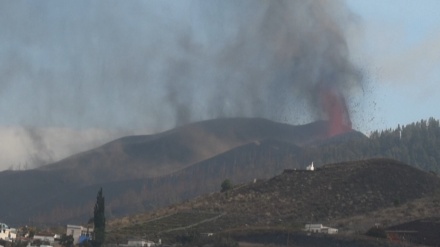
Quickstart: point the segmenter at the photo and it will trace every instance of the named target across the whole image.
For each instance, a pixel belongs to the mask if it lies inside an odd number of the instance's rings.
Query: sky
[[[155,133],[190,122],[218,117],[264,117],[293,124],[304,124],[323,116],[314,103],[314,91],[323,85],[308,81],[320,81],[323,74],[342,82],[332,83],[347,99],[354,128],[367,134],[374,130],[392,128],[431,117],[440,118],[440,69],[440,0],[383,0],[314,1],[312,12],[301,4],[289,3],[283,9],[266,1],[157,0],[145,1],[85,1],[31,0],[25,1],[0,1],[0,129],[0,169],[27,169],[40,166],[92,148],[126,135]],[[328,47],[336,50],[338,54],[328,53]],[[336,70],[340,72],[337,77],[329,71]]]
[[[423,0],[419,1],[409,0],[389,0],[383,1],[349,0],[347,2],[351,10],[361,18],[361,28],[357,30],[361,33],[354,43],[354,56],[368,72],[368,77],[373,105],[370,109],[373,120],[366,125],[360,124],[359,129],[367,133],[372,130],[391,128],[395,128],[398,124],[403,125],[431,117],[438,119],[440,115],[440,110],[437,106],[440,102],[440,69],[440,2],[436,0]]]

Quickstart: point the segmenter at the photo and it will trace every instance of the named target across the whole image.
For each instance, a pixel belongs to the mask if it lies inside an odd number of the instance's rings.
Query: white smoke
[[[124,131],[113,131],[98,129],[77,130],[66,128],[37,128],[7,127],[0,127],[0,160],[0,171],[8,169],[13,170],[25,170],[41,166],[64,158],[72,154],[88,150],[94,148],[112,140],[132,133]]]

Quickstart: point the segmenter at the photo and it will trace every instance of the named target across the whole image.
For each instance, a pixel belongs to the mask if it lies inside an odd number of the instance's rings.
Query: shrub
[[[367,237],[368,236],[379,238],[387,238],[386,232],[384,228],[377,226],[375,226],[371,228],[366,232]]]
[[[232,189],[233,186],[231,181],[228,179],[227,179],[223,181],[221,185],[221,192],[224,192],[229,190]]]

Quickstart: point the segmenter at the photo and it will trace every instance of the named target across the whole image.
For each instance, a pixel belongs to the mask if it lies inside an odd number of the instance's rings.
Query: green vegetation
[[[94,209],[94,216],[93,220],[94,224],[94,238],[93,245],[97,247],[101,247],[104,242],[105,238],[105,201],[103,195],[102,188],[101,188],[98,193],[96,203]]]
[[[391,129],[379,132],[377,131],[372,133],[370,148],[379,154],[389,158],[393,158],[404,162],[425,170],[430,171],[440,172],[440,149],[436,148],[440,146],[440,126],[439,121],[431,118],[427,121],[424,120],[401,127],[399,126],[395,129]]]
[[[223,181],[221,185],[221,192],[224,192],[229,190],[233,188],[233,186],[232,182],[228,179],[227,179]]]
[[[430,118],[428,121],[424,120],[404,126],[399,126],[394,129],[389,129],[381,131],[375,131],[371,133],[370,138],[364,138],[346,142],[333,142],[323,145],[318,148],[310,148],[298,156],[297,160],[298,164],[306,164],[313,160],[316,164],[321,164],[378,157],[390,158],[398,160],[416,167],[420,169],[436,173],[440,173],[440,134],[440,124],[438,119]]]
[[[74,240],[73,236],[71,235],[62,234],[59,242],[61,246],[68,247],[73,246]]]

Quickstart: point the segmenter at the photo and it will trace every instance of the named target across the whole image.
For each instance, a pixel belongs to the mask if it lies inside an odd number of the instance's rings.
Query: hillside
[[[55,163],[36,169],[41,171],[59,172],[64,178],[85,184],[94,184],[104,182],[126,180],[132,178],[158,177],[172,173],[240,146],[269,138],[294,144],[301,146],[325,139],[326,122],[315,122],[307,125],[295,126],[278,123],[263,119],[231,118],[210,120],[190,124],[154,135],[130,136],[118,139],[93,150],[78,154]]]
[[[0,198],[8,198],[0,205],[1,219],[11,225],[20,224],[54,224],[75,223],[80,224],[88,220],[91,215],[96,193],[100,187],[104,188],[107,205],[107,214],[109,218],[117,217],[154,210],[208,193],[218,191],[223,180],[229,179],[236,183],[243,183],[257,179],[267,179],[279,174],[285,169],[297,169],[304,168],[313,161],[318,168],[322,164],[379,157],[395,156],[400,160],[409,159],[415,161],[420,158],[417,167],[436,171],[438,153],[435,147],[440,139],[440,129],[435,120],[431,120],[427,123],[401,127],[402,139],[392,130],[373,135],[370,139],[358,131],[352,131],[330,138],[326,138],[326,122],[321,121],[299,126],[283,124],[261,119],[232,118],[209,120],[191,124],[154,135],[138,136],[131,136],[119,139],[92,150],[72,156],[60,161],[38,169],[22,171],[8,171],[0,172],[0,187],[13,189],[0,190]]]
[[[258,178],[268,178],[280,173],[286,168],[300,167],[294,160],[295,156],[299,155],[302,149],[296,145],[274,140],[264,140],[247,144],[214,157],[167,175],[153,178],[136,179],[104,183],[100,185],[106,189],[107,214],[111,217],[152,210],[211,192],[218,191],[220,185],[225,178],[232,178],[236,182],[243,183]],[[61,195],[57,199],[74,208],[81,207],[82,201],[76,198],[89,198],[90,209],[93,204],[94,194],[97,189],[95,185],[91,185],[65,195]],[[34,219],[42,221],[46,218],[58,218],[49,210],[47,214],[41,214]],[[57,210],[50,205],[43,205],[39,208],[32,208],[43,212],[43,208]],[[63,217],[74,219],[70,212],[65,212]],[[89,217],[89,211],[84,211],[83,218]],[[164,192],[167,196],[163,196]]]
[[[400,205],[404,205],[435,196],[440,188],[440,177],[414,168],[394,160],[384,159],[367,160],[326,165],[313,172],[302,170],[286,170],[282,174],[267,180],[261,180],[237,186],[233,189],[224,193],[219,192],[199,197],[181,204],[157,211],[153,214],[139,215],[112,222],[111,226],[118,226],[110,232],[120,237],[129,235],[146,234],[151,237],[159,235],[168,238],[183,231],[216,232],[234,231],[240,229],[280,228],[299,229],[306,223],[316,222],[335,227],[347,232],[351,229],[350,225],[344,225],[342,220],[351,217],[359,217],[383,210],[400,210]]]
[[[109,203],[110,215],[118,216],[152,209],[216,190],[213,182],[224,178],[213,173],[209,175],[203,174],[209,168],[224,170],[224,175],[242,181],[266,173],[270,175],[285,167],[286,163],[278,164],[276,170],[268,166],[262,170],[254,169],[255,174],[250,173],[247,177],[227,169],[237,169],[245,171],[255,158],[249,152],[256,152],[250,147],[269,139],[287,146],[286,150],[313,144],[324,139],[326,130],[326,122],[319,122],[298,126],[277,123],[263,119],[234,118],[209,120],[191,124],[154,135],[132,136],[119,139],[92,150],[72,156],[60,161],[37,169],[22,171],[5,171],[0,173],[0,187],[13,189],[0,190],[0,198],[9,198],[0,205],[1,219],[11,224],[26,224],[32,221],[34,224],[79,223],[86,221],[90,216],[96,191],[102,186]],[[231,167],[230,162],[218,164],[215,157],[231,153],[238,154],[241,158],[240,164],[236,163]],[[164,198],[155,196],[172,192],[177,185],[183,188],[189,188]],[[261,156],[257,166],[261,168],[267,157]],[[282,160],[286,152],[272,156]],[[258,152],[271,147],[263,144]],[[138,204],[128,202],[135,197]],[[193,178],[206,178],[202,182]],[[218,158],[218,160],[230,160],[230,158]],[[205,161],[212,164],[204,167]]]

